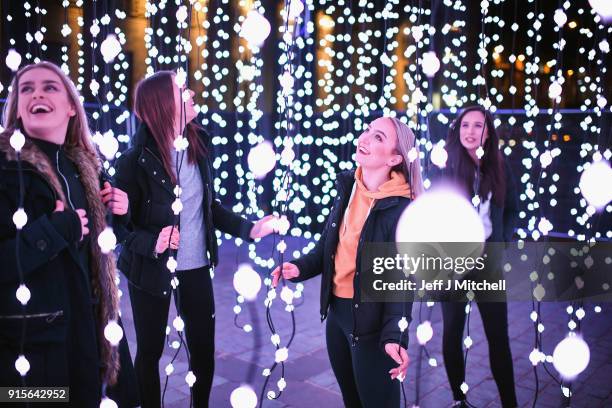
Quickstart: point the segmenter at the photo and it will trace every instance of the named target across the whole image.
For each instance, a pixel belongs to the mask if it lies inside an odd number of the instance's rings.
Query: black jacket
[[[360,255],[366,242],[395,242],[395,232],[398,219],[411,200],[403,197],[390,197],[377,200],[363,226],[357,249],[356,269],[353,282],[354,295],[353,300],[353,328],[351,336],[354,344],[361,336],[378,335],[382,347],[387,343],[401,341],[402,347],[407,347],[408,340],[406,331],[401,337],[398,323],[404,315],[410,322],[411,316],[412,302],[395,303],[391,302],[362,302],[360,298],[360,276],[362,272]],[[326,318],[333,290],[333,279],[335,272],[335,264],[334,259],[339,240],[339,229],[349,201],[354,181],[354,171],[339,173],[336,185],[337,195],[321,237],[312,252],[298,259],[291,261],[300,269],[300,276],[291,280],[297,282],[322,274],[320,304],[321,321]]]
[[[115,178],[117,186],[129,195],[131,220],[128,227],[129,231],[123,242],[123,246],[117,266],[127,277],[130,283],[152,294],[164,297],[170,295],[170,273],[166,266],[169,250],[155,258],[154,250],[161,228],[175,223],[175,216],[170,206],[175,199],[172,181],[163,166],[157,146],[147,127],[143,123],[133,137],[133,146],[122,154],[117,161]],[[206,246],[209,253],[209,258],[213,266],[218,263],[218,249],[217,240],[214,232],[214,228],[249,241],[249,235],[253,224],[245,219],[224,208],[214,197],[212,172],[208,156],[198,162],[203,184],[203,205],[204,222],[206,226]],[[207,146],[208,137],[203,130],[200,135]]]
[[[53,213],[57,195],[46,179],[31,165],[23,160],[24,209],[29,219],[21,232],[19,240],[19,258],[16,257],[16,229],[12,221],[13,214],[17,210],[19,201],[19,181],[16,161],[8,161],[4,153],[0,153],[0,258],[2,263],[0,269],[0,383],[4,386],[21,386],[21,380],[14,366],[20,345],[22,321],[26,320],[25,353],[31,367],[25,382],[30,386],[73,386],[70,390],[71,406],[97,407],[99,403],[101,381],[94,309],[95,301],[91,294],[88,271],[81,265],[77,245],[80,235],[80,221],[75,212]],[[15,295],[19,282],[17,259],[20,260],[25,283],[32,294],[23,314],[21,305]]]

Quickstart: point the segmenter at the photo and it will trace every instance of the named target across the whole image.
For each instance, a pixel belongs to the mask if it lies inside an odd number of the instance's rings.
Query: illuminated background
[[[422,165],[426,176],[433,165],[430,157],[437,142],[445,137],[450,121],[460,107],[479,102],[495,113],[503,153],[510,162],[520,189],[521,210],[518,237],[537,240],[546,235],[580,240],[612,238],[611,204],[597,210],[584,199],[578,181],[591,162],[609,161],[612,126],[609,62],[612,25],[604,23],[587,1],[441,1],[293,0],[288,19],[282,1],[128,1],[1,1],[1,56],[21,56],[21,65],[39,58],[57,62],[72,77],[84,96],[93,129],[116,138],[124,150],[137,124],[131,112],[134,85],[145,75],[159,69],[185,69],[188,86],[195,91],[200,122],[212,136],[216,191],[226,205],[251,218],[264,215],[285,202],[291,226],[290,257],[311,251],[335,195],[333,186],[337,172],[352,168],[355,141],[364,125],[380,115],[396,115],[413,128],[422,146]],[[251,150],[266,140],[272,142],[278,160],[273,171],[261,180],[246,158]],[[260,48],[248,42],[241,26],[250,10],[258,10],[270,25],[270,34]],[[276,263],[277,252],[258,251],[255,244],[248,245],[249,256],[262,272]],[[106,63],[100,50],[108,35],[114,35],[121,48],[113,61]],[[0,70],[0,97],[6,97],[12,71],[4,64]],[[112,175],[112,161],[105,164]]]

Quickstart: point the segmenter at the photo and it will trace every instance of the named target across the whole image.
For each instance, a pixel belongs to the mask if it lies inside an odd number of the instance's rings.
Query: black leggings
[[[351,346],[350,336],[353,324],[352,311],[352,300],[340,298],[334,296],[331,303],[326,328],[327,349],[333,371],[340,386],[345,406],[349,408],[398,408],[400,404],[400,385],[398,381],[390,379],[389,370],[398,366],[379,346],[380,332],[364,336],[360,335],[355,346]]]
[[[192,388],[194,407],[207,407],[214,374],[214,336],[215,332],[214,299],[209,267],[203,267],[197,269],[177,272],[180,283],[178,287],[179,295],[175,300],[185,324],[185,335],[190,355],[190,366],[197,380]],[[137,342],[137,352],[135,360],[135,369],[143,408],[157,408],[161,406],[160,393],[159,362],[165,345],[165,332],[168,318],[170,298],[161,298],[150,294],[130,284],[129,289]]]
[[[491,370],[499,391],[503,407],[518,407],[515,391],[512,358],[508,335],[507,304],[503,302],[477,302],[482,319],[485,333],[488,343]],[[463,334],[466,318],[465,309],[467,302],[442,302],[443,328],[443,354],[445,367],[453,395],[455,400],[464,400],[465,396],[460,388],[465,379],[464,353],[462,348]]]

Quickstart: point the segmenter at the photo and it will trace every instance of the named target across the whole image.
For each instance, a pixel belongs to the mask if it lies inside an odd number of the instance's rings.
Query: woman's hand
[[[262,238],[278,230],[277,224],[279,220],[279,218],[273,215],[269,215],[264,217],[255,223],[250,232],[250,239]]]
[[[129,204],[128,196],[125,192],[118,188],[114,187],[108,182],[104,182],[104,188],[100,192],[101,197],[102,201],[111,211],[115,215],[124,215],[127,213]]]
[[[295,265],[291,263],[285,262],[282,266],[282,274],[285,279],[289,279],[294,278],[299,276],[300,274],[299,268]],[[281,268],[279,265],[272,273],[273,278],[272,285],[274,287],[276,287],[280,278],[280,272]]]
[[[401,381],[405,378],[409,361],[408,355],[406,350],[397,343],[386,343],[385,346],[385,351],[399,366],[390,370],[389,373],[391,376],[392,381],[397,378]]]
[[[158,254],[164,253],[169,246],[172,249],[178,249],[180,237],[178,227],[174,226],[166,226],[160,231],[155,248],[155,252]]]
[[[89,231],[88,226],[88,220],[86,210],[82,209],[75,210],[79,218],[81,226],[81,234],[80,241],[82,241],[84,236],[88,235]],[[63,202],[59,200],[56,200],[56,206],[53,212],[61,212],[65,210]]]

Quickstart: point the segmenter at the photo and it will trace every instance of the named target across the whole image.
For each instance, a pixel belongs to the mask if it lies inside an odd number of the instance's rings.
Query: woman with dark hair
[[[394,243],[398,219],[409,203],[423,191],[419,159],[410,160],[412,150],[418,159],[418,146],[411,129],[396,118],[385,117],[374,120],[359,137],[355,159],[359,166],[357,170],[340,173],[336,184],[337,196],[320,239],[312,253],[283,264],[282,276],[295,282],[303,281],[322,274],[321,285],[320,312],[322,321],[327,318],[326,341],[331,365],[340,387],[345,406],[352,408],[367,407],[399,408],[400,402],[400,383],[394,379],[405,377],[408,365],[407,334],[400,329],[400,321],[407,325],[410,320],[412,302],[379,302],[365,301],[360,282],[368,282],[373,276],[372,270],[364,269],[361,261],[365,244],[375,242]],[[274,287],[281,277],[281,268],[277,267],[272,273]]]
[[[171,293],[171,280],[175,275],[179,281],[175,303],[185,323],[185,332],[190,358],[190,367],[196,377],[192,392],[195,407],[207,406],[214,373],[214,348],[215,314],[211,270],[219,262],[215,228],[248,241],[273,233],[274,216],[266,216],[254,224],[224,208],[214,197],[213,178],[207,147],[208,135],[192,121],[196,117],[192,91],[178,86],[175,73],[168,71],[160,71],[140,82],[136,89],[134,111],[142,123],[132,140],[132,146],[117,161],[116,181],[118,186],[126,191],[130,199],[131,213],[130,232],[124,242],[118,265],[128,278],[137,342],[135,366],[143,408],[160,406],[160,382],[158,366],[163,350]],[[175,152],[174,140],[183,134],[188,144],[187,154]],[[176,274],[172,274],[166,265],[172,251],[176,249]],[[176,198],[175,192],[179,192],[182,208],[178,217],[173,212],[172,205]]]
[[[501,243],[511,241],[518,212],[516,189],[510,168],[504,161],[499,148],[499,140],[491,114],[480,106],[473,106],[464,109],[451,125],[446,141],[448,156],[447,166],[443,174],[445,179],[457,185],[470,201],[474,195],[479,197],[478,211],[484,227],[486,242],[484,251],[488,256],[485,271],[479,271],[477,277],[474,270],[470,274],[470,279],[476,280],[486,278],[493,281],[501,277]],[[489,299],[485,293],[476,293],[476,300],[483,322],[484,330],[488,341],[491,369],[499,391],[503,407],[517,407],[514,383],[512,359],[508,335],[507,306],[505,299]],[[468,407],[461,387],[465,379],[465,370],[462,346],[462,339],[466,317],[466,302],[460,299],[442,303],[443,323],[443,353],[445,366],[455,401],[453,406]]]
[[[125,216],[128,210],[127,194],[101,180],[101,165],[92,143],[85,112],[74,84],[58,66],[48,62],[42,62],[24,67],[17,72],[12,82],[3,117],[4,130],[0,136],[0,257],[3,263],[0,275],[0,383],[4,386],[69,386],[69,407],[99,407],[103,385],[128,385],[131,362],[124,337],[120,344],[122,368],[120,372],[120,352],[103,337],[108,322],[119,320],[119,301],[113,253],[104,254],[96,239],[106,227],[107,209],[117,216]],[[115,389],[123,399],[115,401],[121,406],[137,406],[137,397],[128,389]],[[27,221],[18,235],[13,216],[21,204],[27,216]],[[30,297],[24,307],[15,296],[22,279],[29,291]],[[25,143],[18,155],[9,138],[16,132],[23,132]],[[16,360],[22,354],[29,363],[29,370],[22,379],[16,368]]]

